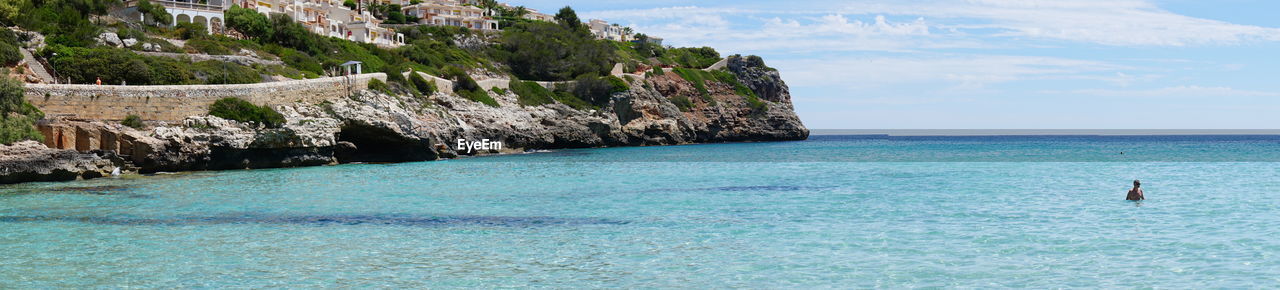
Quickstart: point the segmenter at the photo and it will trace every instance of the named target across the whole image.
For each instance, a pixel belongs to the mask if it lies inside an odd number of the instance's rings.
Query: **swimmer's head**
[[[1141,184],[1139,180],[1135,180],[1133,181],[1134,187],[1140,187]]]

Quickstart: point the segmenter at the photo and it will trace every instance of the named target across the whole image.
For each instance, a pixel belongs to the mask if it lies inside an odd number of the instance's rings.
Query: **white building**
[[[236,0],[241,7],[249,8],[264,14],[278,13],[287,15],[308,28],[311,32],[322,35],[360,42],[370,43],[387,47],[397,47],[404,44],[404,35],[396,32],[392,29],[380,27],[381,21],[372,16],[368,11],[358,12],[342,5],[342,0]]]
[[[150,0],[151,5],[161,5],[173,17],[170,21],[173,25],[192,22],[202,24],[208,29],[208,33],[222,33],[225,28],[225,22],[224,11],[231,5],[223,0],[208,0],[203,2],[195,0]],[[137,19],[145,22],[147,16],[138,11],[139,0],[129,0],[124,3],[124,9],[119,12],[127,19]]]
[[[626,32],[626,28],[615,24],[611,24],[605,21],[597,19],[592,19],[587,23],[591,32],[599,39],[607,39],[617,41],[630,41],[631,35]]]
[[[421,24],[440,26],[452,26],[463,27],[478,30],[498,30],[498,21],[489,16],[489,11],[483,8],[452,0],[427,0],[418,4],[403,7],[403,13],[409,16],[418,17]]]

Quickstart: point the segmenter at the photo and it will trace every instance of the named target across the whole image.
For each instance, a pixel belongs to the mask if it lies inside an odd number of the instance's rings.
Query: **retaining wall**
[[[26,84],[26,99],[45,113],[47,117],[59,117],[92,120],[122,120],[129,115],[139,115],[143,120],[166,121],[180,121],[189,116],[207,114],[209,105],[221,98],[237,97],[259,105],[285,105],[300,102],[312,104],[348,96],[354,91],[366,89],[368,81],[372,79],[386,80],[386,75],[381,72],[361,75],[251,84],[213,85],[134,86],[44,84]]]

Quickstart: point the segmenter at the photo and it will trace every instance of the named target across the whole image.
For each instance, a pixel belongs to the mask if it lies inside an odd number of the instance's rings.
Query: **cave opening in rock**
[[[339,143],[335,151],[335,156],[340,163],[363,162],[392,162],[423,161],[437,159],[437,153],[433,150],[429,140],[406,137],[391,129],[355,121],[347,122],[342,126],[337,139]]]

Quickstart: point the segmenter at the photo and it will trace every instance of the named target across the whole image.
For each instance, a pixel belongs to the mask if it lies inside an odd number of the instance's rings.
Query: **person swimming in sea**
[[[1139,180],[1134,180],[1132,189],[1128,191],[1127,195],[1126,200],[1133,201],[1139,201],[1145,199],[1144,194],[1142,189],[1140,188],[1141,184]]]

